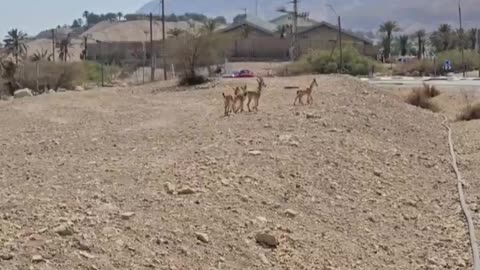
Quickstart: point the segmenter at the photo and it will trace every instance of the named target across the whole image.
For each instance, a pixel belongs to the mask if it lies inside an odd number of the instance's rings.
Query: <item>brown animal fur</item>
[[[235,97],[234,101],[235,113],[242,112],[244,112],[244,102],[247,95],[247,85],[243,85],[245,86],[235,88]],[[238,105],[236,104],[240,103],[238,107],[236,107]]]
[[[318,88],[318,84],[316,80],[314,78],[309,87],[304,90],[298,90],[294,102],[294,107],[296,104],[298,100],[301,105],[305,105],[302,100],[303,96],[307,96],[307,104],[312,104],[313,102],[312,91],[314,86],[317,86]]]
[[[235,102],[236,94],[238,90],[238,87],[234,88],[233,87],[233,91],[225,91],[222,93],[224,101],[224,114],[225,116],[229,116],[231,112],[233,112],[235,109]]]
[[[255,105],[253,106],[253,110],[258,111],[259,102],[260,96],[261,98],[262,89],[267,87],[262,77],[259,77],[257,80],[258,85],[256,91],[247,91],[246,94],[248,99],[247,106],[250,113],[251,111],[250,104],[253,99],[255,103]]]

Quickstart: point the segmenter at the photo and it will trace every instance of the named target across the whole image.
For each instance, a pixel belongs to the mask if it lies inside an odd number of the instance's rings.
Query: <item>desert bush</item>
[[[435,89],[434,91],[425,87],[421,88],[413,89],[411,93],[407,96],[406,101],[408,104],[425,109],[435,112],[436,112],[440,111],[438,107],[432,100],[433,97],[436,96],[438,90]]]
[[[183,73],[180,83],[189,84],[196,84],[205,82],[206,78],[201,78],[198,73],[199,69],[205,67],[209,69],[211,66],[222,63],[227,55],[229,42],[229,37],[218,33],[206,28],[196,30],[186,31],[176,38],[177,42],[175,47],[171,49],[175,60],[174,64],[180,68],[180,72]]]
[[[334,52],[322,50],[313,50],[303,56],[297,61],[277,71],[277,74],[281,76],[307,74],[311,73],[326,74],[336,73],[339,72],[340,64],[340,54],[339,50],[334,51]],[[343,51],[343,73],[354,75],[368,75],[371,67],[376,65],[375,61],[367,57],[362,55],[353,47],[346,47]]]
[[[480,103],[478,103],[472,106],[469,105],[464,108],[462,112],[458,115],[457,120],[462,121],[469,121],[473,120],[480,119]]]
[[[24,87],[34,90],[39,90],[49,88],[56,90],[60,88],[69,89],[73,89],[76,85],[80,85],[87,81],[87,74],[85,64],[81,62],[70,63],[66,62],[59,62],[39,61],[37,62],[25,62],[18,70],[16,76],[18,78],[18,82]]]
[[[415,89],[414,91],[416,91],[420,92],[424,95],[430,98],[433,98],[438,96],[442,93],[433,85],[429,85],[424,83],[423,86],[423,87]]]
[[[183,75],[180,80],[179,83],[180,86],[186,86],[203,84],[209,81],[208,80],[206,77],[205,77],[201,75],[189,76],[185,76]]]

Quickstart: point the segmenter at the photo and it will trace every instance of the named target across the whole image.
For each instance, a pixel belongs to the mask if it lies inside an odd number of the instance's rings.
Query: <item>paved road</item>
[[[392,79],[390,80],[368,80],[369,83],[374,85],[397,86],[409,86],[411,87],[420,86],[424,83],[428,84],[442,87],[443,86],[447,87],[452,86],[458,87],[479,88],[480,91],[480,80],[434,80],[424,81],[420,79]]]

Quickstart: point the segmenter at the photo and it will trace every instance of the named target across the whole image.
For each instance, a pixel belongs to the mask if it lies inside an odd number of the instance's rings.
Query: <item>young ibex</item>
[[[235,87],[234,89],[233,87],[233,91],[225,91],[222,93],[224,101],[224,114],[225,116],[229,116],[229,114],[235,110],[235,106],[236,94],[239,90],[239,87]]]
[[[235,94],[234,104],[235,110],[234,112],[236,113],[240,112],[244,112],[244,102],[247,95],[247,85],[245,85],[241,87],[236,87],[234,92]],[[238,107],[236,107],[237,105],[237,103],[240,103]]]
[[[250,104],[253,99],[255,101],[255,105],[253,106],[253,110],[258,111],[259,100],[261,96],[262,90],[262,89],[267,87],[262,77],[258,77],[257,80],[258,85],[256,91],[247,91],[246,94],[248,99],[247,106],[250,113],[251,111]]]
[[[294,106],[295,106],[297,101],[299,101],[300,104],[304,105],[302,98],[305,96],[307,96],[307,104],[312,104],[313,102],[312,91],[314,86],[317,86],[318,88],[318,84],[315,78],[313,80],[308,88],[304,90],[298,90],[294,102]]]

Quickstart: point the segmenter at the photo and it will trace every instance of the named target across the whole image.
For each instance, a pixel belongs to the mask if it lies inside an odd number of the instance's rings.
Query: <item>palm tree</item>
[[[480,31],[479,29],[473,28],[469,30],[467,35],[468,37],[469,49],[475,50],[477,42],[480,42],[480,41],[477,40],[477,31]]]
[[[416,31],[414,35],[417,39],[418,45],[417,58],[420,59],[422,58],[423,53],[425,45],[424,43],[424,39],[426,35],[426,31],[422,29],[417,31]]]
[[[406,35],[401,35],[399,38],[399,43],[401,56],[405,56],[407,54],[408,46],[408,38],[410,38]]]
[[[89,22],[88,19],[90,15],[90,12],[86,11],[84,11],[83,14],[82,14],[85,19],[85,23],[87,27],[89,26]]]
[[[51,61],[52,56],[53,55],[48,53],[48,50],[47,50],[39,49],[41,50],[37,50],[30,58],[30,59],[32,62],[36,62],[44,60]]]
[[[443,51],[448,50],[451,44],[452,40],[452,29],[450,25],[448,24],[444,24],[440,25],[440,26],[438,30],[437,30],[440,36],[441,44],[442,42]]]
[[[6,50],[7,49],[7,54],[12,54],[15,58],[15,63],[18,64],[19,55],[20,56],[22,56],[26,54],[27,50],[27,45],[25,44],[25,40],[27,36],[27,34],[14,28],[14,29],[10,30],[4,40]]]
[[[62,40],[61,41],[59,45],[60,52],[59,53],[59,58],[63,60],[65,62],[67,62],[67,60],[70,56],[69,49],[72,47],[70,35],[69,33],[66,38]]]
[[[168,31],[168,35],[171,37],[175,37],[173,38],[179,37],[183,32],[184,34],[184,30],[183,30],[179,28],[173,28],[169,30]]]
[[[218,23],[215,20],[209,19],[203,23],[203,28],[202,28],[205,32],[209,33],[213,33],[217,28],[218,27]]]
[[[398,32],[400,29],[397,22],[393,21],[388,21],[380,25],[379,31],[383,33],[386,33],[386,39],[384,43],[384,57],[389,59],[391,50],[392,36],[393,32]]]

